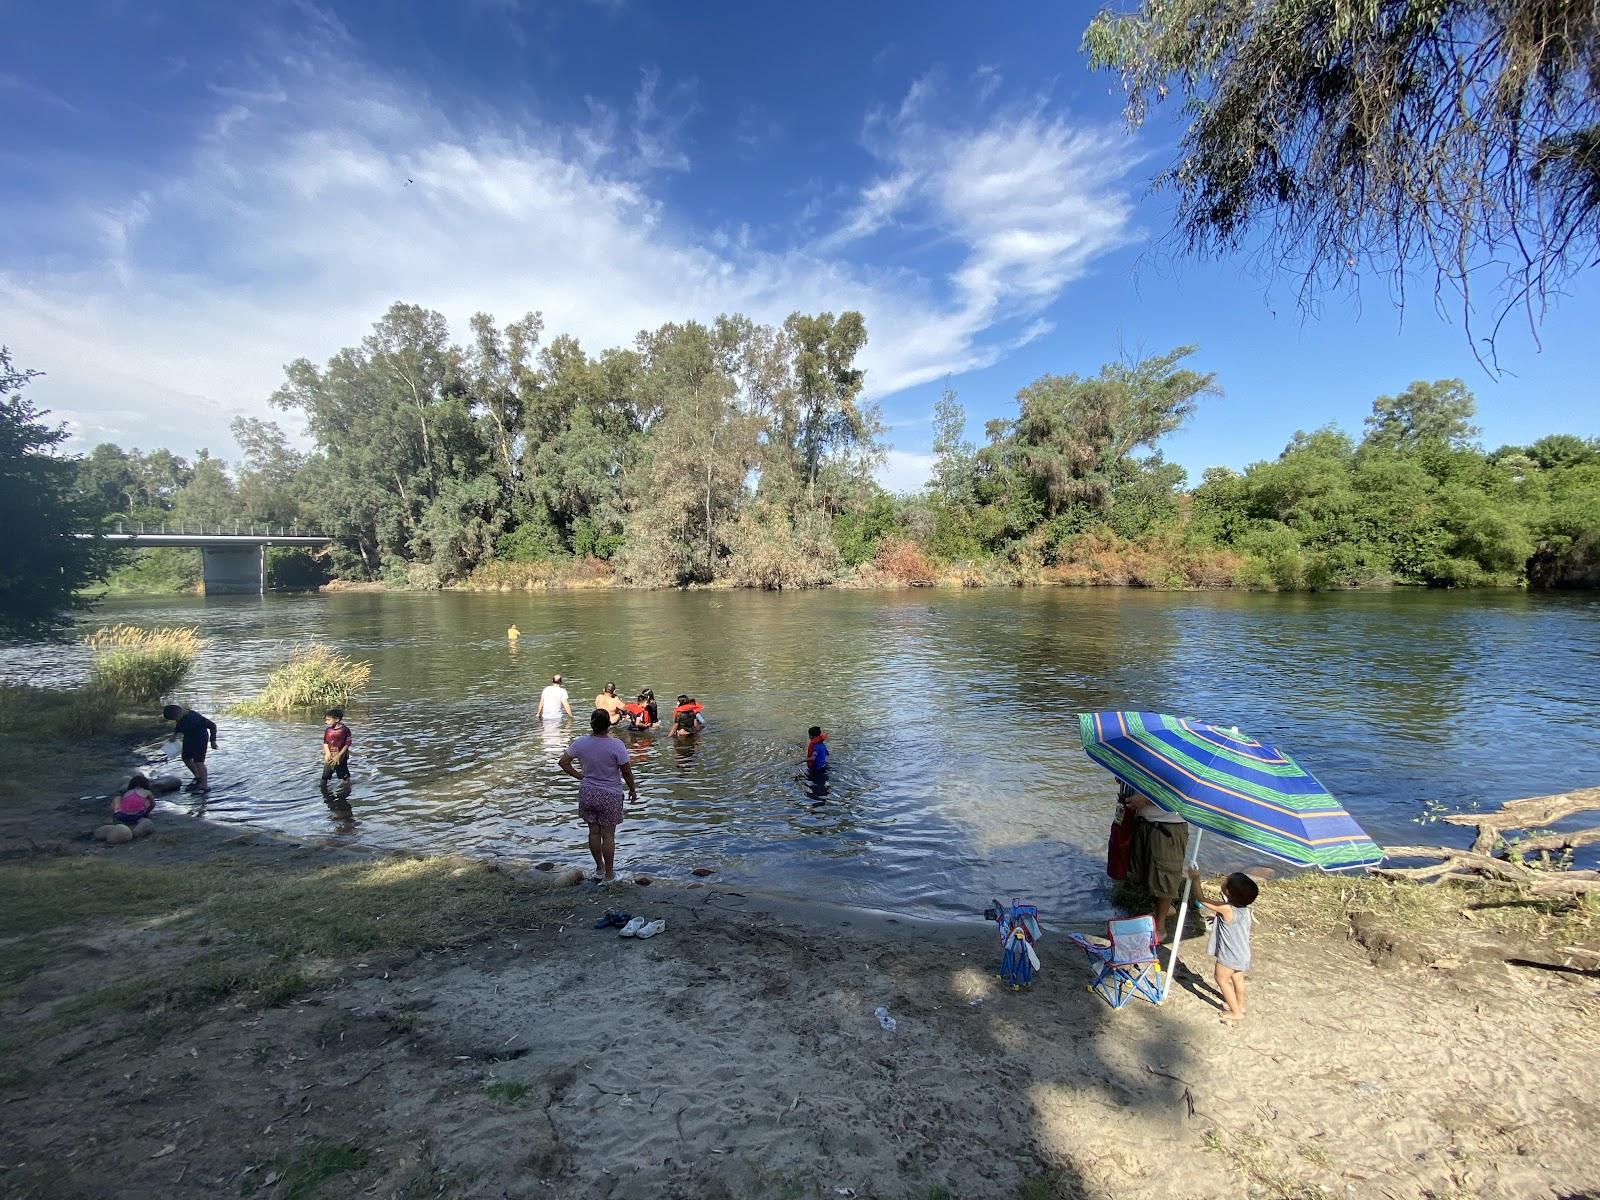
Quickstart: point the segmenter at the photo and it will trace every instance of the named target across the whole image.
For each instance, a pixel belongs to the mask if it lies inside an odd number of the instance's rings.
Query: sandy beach
[[[1259,902],[1250,1017],[1239,1029],[1223,1026],[1200,945],[1167,1004],[1112,1011],[1086,991],[1087,965],[1046,914],[1042,972],[1032,990],[1013,994],[997,982],[991,925],[933,925],[729,890],[713,877],[598,886],[506,864],[371,855],[163,815],[157,835],[115,848],[89,840],[109,777],[88,781],[75,800],[11,801],[0,823],[9,911],[0,1105],[8,1132],[0,1188],[9,1197],[1029,1197],[1571,1197],[1600,1194],[1600,1111],[1590,1030],[1600,1009],[1595,973],[1508,965],[1517,949],[1489,907],[1422,930],[1382,912],[1348,917],[1390,885],[1355,881],[1345,905],[1336,886],[1269,881]],[[177,988],[192,966],[240,956],[248,941],[286,974],[207,975],[204,987]],[[591,927],[608,906],[665,918],[668,932],[644,943]],[[294,921],[323,932],[300,947]],[[882,1005],[897,1021],[886,1033],[872,1015]]]

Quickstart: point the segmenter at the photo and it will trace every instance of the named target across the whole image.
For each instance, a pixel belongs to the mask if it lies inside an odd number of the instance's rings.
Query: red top
[[[340,721],[334,725],[325,729],[324,736],[324,745],[336,751],[346,748],[351,745],[352,737],[350,729]]]

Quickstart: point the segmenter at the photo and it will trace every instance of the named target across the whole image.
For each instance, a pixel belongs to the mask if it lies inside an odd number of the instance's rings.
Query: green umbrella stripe
[[[1265,760],[1244,755],[1199,736],[1179,724],[1175,723],[1165,728],[1209,757],[1221,759],[1260,773],[1289,778],[1303,777],[1306,771],[1291,759]],[[1169,743],[1159,737],[1136,717],[1129,721],[1129,734],[1136,740],[1154,750],[1178,753]]]
[[[1117,775],[1134,775],[1146,782],[1150,790],[1139,788],[1150,798],[1159,801],[1165,799],[1164,807],[1188,818],[1195,814],[1206,814],[1206,822],[1227,821],[1241,828],[1257,830],[1264,836],[1282,836],[1279,831],[1265,824],[1258,824],[1240,816],[1201,802],[1177,792],[1111,747],[1097,745],[1087,748],[1090,756]],[[1342,810],[1318,813],[1303,813],[1268,802],[1260,802],[1263,809],[1285,815],[1294,816],[1303,821],[1316,818],[1341,819],[1348,815]],[[1323,839],[1294,839],[1295,844],[1311,847],[1324,843]],[[1328,839],[1334,843],[1349,839]]]
[[[1154,757],[1171,765],[1201,782],[1298,814],[1303,813],[1309,807],[1324,807],[1338,802],[1328,793],[1295,794],[1282,792],[1196,760],[1175,750],[1166,743],[1146,737],[1134,737],[1135,741]],[[1292,778],[1305,778],[1304,770],[1297,767]]]

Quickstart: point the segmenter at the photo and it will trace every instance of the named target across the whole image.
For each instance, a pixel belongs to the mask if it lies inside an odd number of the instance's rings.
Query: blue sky
[[[637,0],[471,0],[458,4],[0,3],[9,36],[0,47],[0,335],[20,364],[49,372],[31,391],[83,440],[233,452],[226,425],[237,414],[264,414],[285,362],[351,345],[394,298],[439,308],[462,336],[474,310],[510,320],[533,308],[594,351],[662,322],[738,310],[774,322],[791,311],[858,308],[866,314],[868,386],[890,427],[889,485],[914,485],[926,470],[931,404],[947,378],[966,407],[974,439],[987,419],[1013,413],[1015,391],[1044,372],[1089,373],[1120,355],[1190,343],[1224,390],[1163,448],[1192,472],[1274,456],[1295,430],[1336,421],[1356,431],[1373,398],[1418,378],[1464,377],[1477,394],[1485,443],[1524,442],[1551,431],[1600,434],[1593,387],[1600,308],[1592,269],[1544,321],[1537,346],[1523,322],[1501,335],[1499,379],[1476,363],[1458,319],[1439,315],[1424,281],[1401,319],[1381,278],[1302,311],[1293,281],[1263,276],[1251,261],[1177,262],[1161,240],[1167,209],[1146,187],[1175,140],[1168,117],[1128,134],[1112,77],[1088,73],[1076,48],[1091,4],[647,4]]]

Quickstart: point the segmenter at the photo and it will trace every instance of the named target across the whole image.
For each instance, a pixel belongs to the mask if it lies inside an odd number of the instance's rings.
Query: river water
[[[1080,749],[1075,713],[1092,708],[1141,708],[1226,722],[1296,753],[1381,842],[1465,841],[1465,830],[1418,823],[1432,813],[1596,784],[1600,770],[1600,600],[1515,593],[1169,594],[1110,589],[892,593],[588,592],[507,595],[385,593],[106,602],[88,623],[197,624],[208,643],[181,696],[222,726],[205,816],[314,838],[586,862],[574,784],[554,764],[574,730],[533,721],[537,693],[553,671],[565,673],[580,723],[608,679],[625,695],[647,686],[664,699],[689,691],[706,706],[709,728],[691,747],[644,736],[631,741],[641,800],[619,832],[618,871],[675,877],[709,865],[724,883],[928,917],[972,916],[992,897],[1029,896],[1048,914],[1090,919],[1109,910],[1103,848],[1114,788]],[[319,795],[320,718],[269,720],[228,717],[226,706],[253,693],[294,643],[314,638],[373,664],[371,687],[350,707],[355,781],[347,820]],[[69,645],[0,650],[0,676],[53,686],[81,680],[88,666],[82,649]],[[812,795],[800,765],[808,725],[827,728],[833,755],[826,798]],[[1213,864],[1244,860],[1224,844],[1213,847]]]

